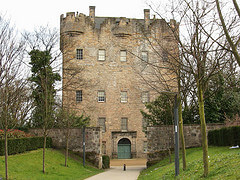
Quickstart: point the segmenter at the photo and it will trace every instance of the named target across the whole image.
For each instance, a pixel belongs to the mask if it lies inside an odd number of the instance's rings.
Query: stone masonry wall
[[[152,161],[157,160],[161,158],[160,156],[161,152],[165,152],[164,151],[169,148],[172,149],[174,148],[174,131],[173,126],[157,126],[153,127],[148,127],[147,129],[148,149],[148,153],[147,157],[148,161]],[[185,144],[186,148],[194,147],[198,147],[201,146],[201,132],[200,125],[184,125],[184,132]],[[225,126],[224,124],[208,124],[207,127],[207,132],[210,130],[219,129]]]
[[[102,138],[105,148],[105,154],[113,158],[117,157],[117,145],[120,138],[128,138],[131,142],[132,157],[142,158],[147,156],[144,150],[144,144],[147,140],[143,127],[143,119],[140,110],[146,110],[142,97],[143,94],[147,92],[149,101],[153,101],[158,94],[143,81],[149,79],[149,82],[158,82],[159,76],[154,75],[159,71],[154,67],[163,67],[168,65],[159,53],[163,53],[163,49],[168,50],[174,54],[179,54],[176,42],[169,25],[176,30],[178,26],[175,21],[166,22],[164,19],[150,19],[149,11],[145,11],[144,16],[146,20],[142,19],[110,17],[96,17],[92,15],[93,8],[91,6],[89,16],[79,13],[69,13],[60,16],[60,29],[61,49],[63,56],[63,89],[62,96],[63,106],[71,110],[76,111],[80,115],[83,113],[91,117],[90,125],[95,127],[100,126],[99,119],[105,119],[104,127],[105,130],[102,134]],[[177,82],[174,73],[168,71],[169,68],[162,68],[160,75],[168,82],[170,87],[176,86]],[[136,136],[134,139],[126,134],[122,127],[122,118],[127,119],[127,132],[135,132]],[[76,91],[82,91],[82,101],[76,102]],[[105,100],[98,102],[98,91],[104,92]],[[143,52],[147,53],[147,61],[155,66],[150,66],[141,58]],[[77,49],[82,50],[82,58],[78,59],[76,55]],[[121,101],[121,92],[127,93],[126,101]],[[126,60],[121,60],[121,51],[126,52]],[[100,50],[105,52],[102,60],[98,59]],[[163,87],[156,88],[161,91]],[[149,39],[145,39],[146,33]],[[166,58],[172,59],[172,55]],[[149,44],[149,40],[154,42]],[[158,41],[153,40],[158,39]]]
[[[102,156],[101,149],[101,142],[102,144],[100,127],[87,127],[85,131],[85,147],[86,153],[90,153],[95,157],[89,157],[95,160],[94,164],[100,168],[101,168],[101,154]],[[69,149],[73,151],[82,153],[83,151],[83,142],[82,129],[80,128],[71,128],[70,130],[69,143]],[[64,148],[66,143],[66,129],[50,129],[48,132],[48,137],[51,137],[53,141],[53,146],[57,148]],[[32,129],[31,128],[30,133],[35,135],[37,136],[41,136],[44,134],[43,133],[42,129]]]

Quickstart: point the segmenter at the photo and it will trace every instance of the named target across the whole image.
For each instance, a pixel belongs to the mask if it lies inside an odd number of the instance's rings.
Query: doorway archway
[[[118,159],[130,159],[131,157],[131,143],[129,139],[127,138],[123,138],[119,140],[118,145]]]

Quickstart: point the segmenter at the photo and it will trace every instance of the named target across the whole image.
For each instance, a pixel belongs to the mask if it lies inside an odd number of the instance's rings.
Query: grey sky
[[[69,0],[65,1],[53,0],[43,0],[39,1],[31,0],[6,0],[1,2],[0,13],[10,19],[12,23],[16,25],[19,30],[24,30],[31,31],[35,27],[48,25],[52,27],[59,27],[59,18],[61,14],[65,14],[67,12],[76,12],[83,13],[88,15],[89,11],[89,6],[96,6],[96,16],[126,17],[131,18],[143,18],[143,9],[148,9],[149,7],[146,3],[154,4],[152,3],[158,4],[162,1],[163,2],[164,0]]]

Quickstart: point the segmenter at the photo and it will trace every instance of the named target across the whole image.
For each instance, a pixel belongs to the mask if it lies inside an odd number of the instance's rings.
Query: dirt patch
[[[146,166],[147,159],[111,159],[110,162],[110,166],[124,166],[122,165],[126,164],[126,166]]]

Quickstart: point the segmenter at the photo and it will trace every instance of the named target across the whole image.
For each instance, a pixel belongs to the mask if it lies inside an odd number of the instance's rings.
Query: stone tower
[[[145,109],[144,103],[154,100],[157,95],[156,91],[152,90],[142,79],[143,75],[153,80],[154,78],[149,75],[152,70],[150,64],[157,64],[165,67],[164,61],[169,61],[169,57],[164,51],[170,46],[172,51],[177,49],[177,43],[173,41],[173,35],[170,28],[176,28],[176,22],[172,21],[168,24],[164,19],[150,19],[150,10],[145,8],[143,19],[136,19],[121,17],[99,17],[95,16],[95,6],[89,6],[89,16],[72,12],[60,16],[61,50],[63,54],[63,106],[78,112],[79,114],[84,113],[91,116],[91,126],[100,126],[102,131],[101,144],[102,154],[106,154],[113,158],[125,158],[146,157],[147,150],[147,146],[145,130],[145,121],[142,117],[140,111]],[[152,48],[153,45],[158,48],[158,54]],[[156,38],[160,44],[155,42]]]

